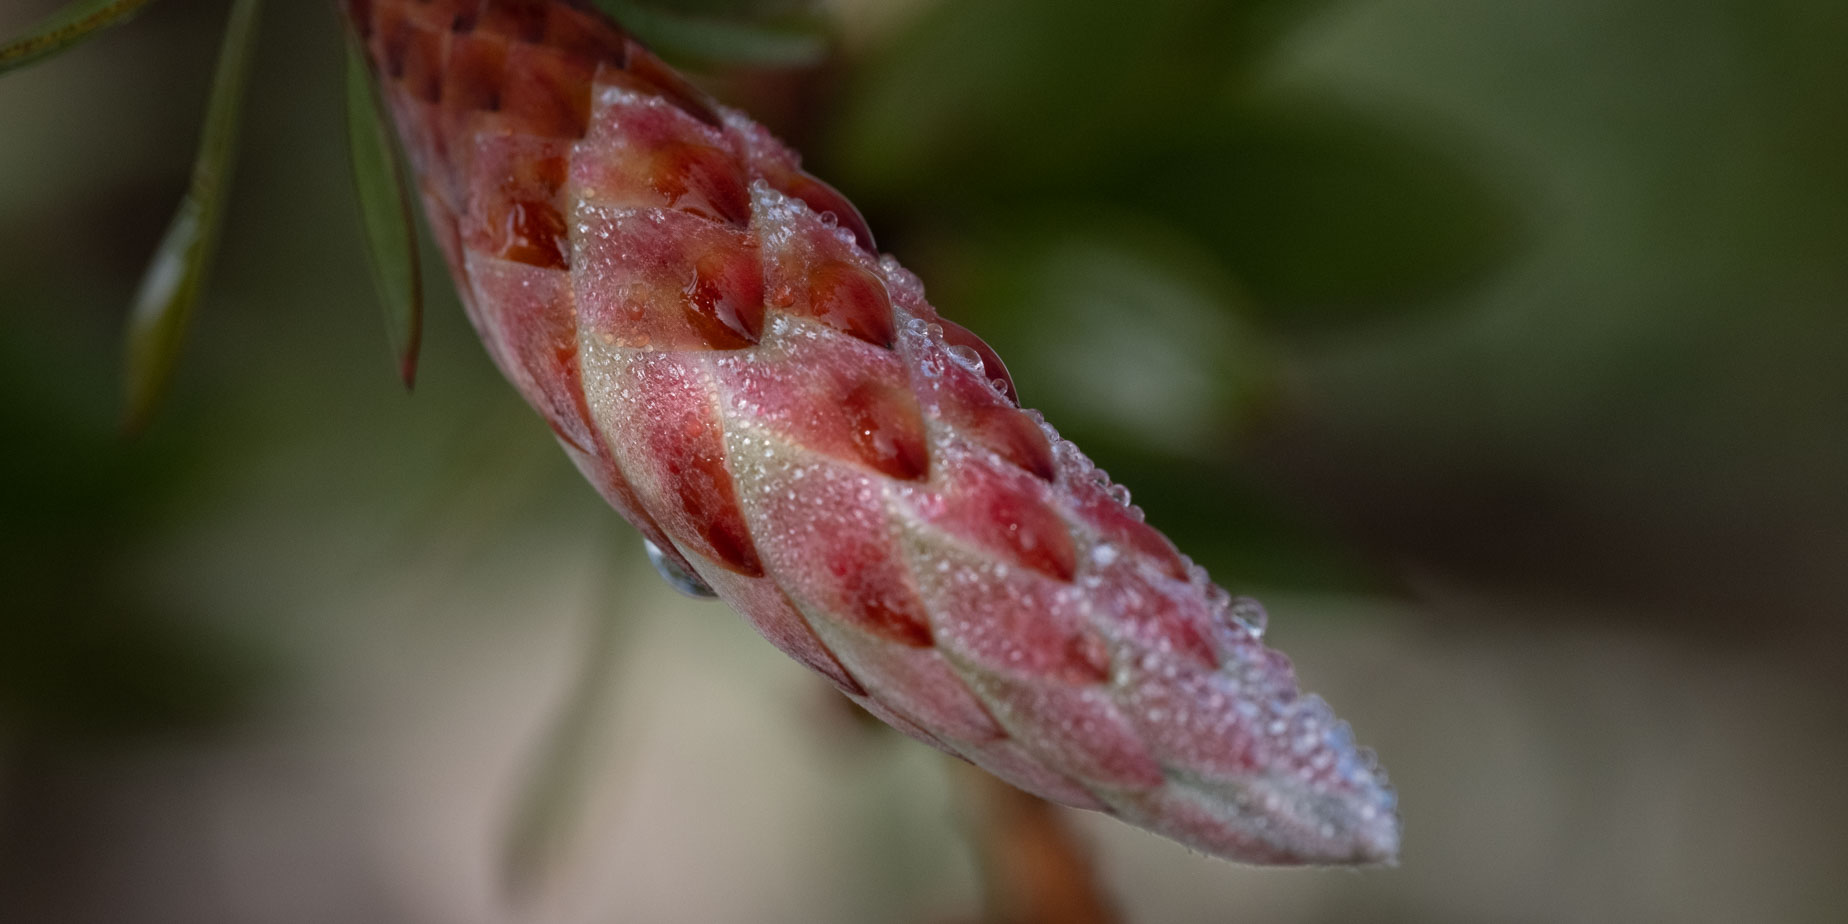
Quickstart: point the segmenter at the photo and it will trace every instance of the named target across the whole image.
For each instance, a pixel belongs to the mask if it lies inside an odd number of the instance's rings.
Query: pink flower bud
[[[776,645],[898,729],[1054,802],[1103,811],[1218,856],[1255,863],[1387,863],[1397,854],[1398,823],[1385,777],[1320,698],[1300,695],[1288,659],[1262,646],[1263,608],[1217,589],[1128,503],[1126,493],[1017,400],[1001,359],[975,335],[937,315],[914,276],[875,252],[866,222],[841,194],[801,170],[797,156],[745,116],[717,105],[598,14],[563,0],[348,0],[420,179],[426,208],[471,318],[495,361],[549,424],[588,479],[645,537],[658,564],[684,589],[720,596]]]

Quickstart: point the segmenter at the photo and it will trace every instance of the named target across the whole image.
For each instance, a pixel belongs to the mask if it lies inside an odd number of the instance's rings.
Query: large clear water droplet
[[[979,353],[970,347],[959,345],[946,346],[945,351],[950,358],[969,371],[986,376],[984,362]]]
[[[683,594],[698,599],[709,599],[716,598],[716,593],[698,576],[687,571],[649,540],[643,540],[648,558],[662,578],[673,588]]]

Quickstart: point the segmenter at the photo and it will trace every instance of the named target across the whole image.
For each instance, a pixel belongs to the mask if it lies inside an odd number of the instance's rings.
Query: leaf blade
[[[35,24],[23,36],[0,43],[0,74],[43,60],[75,46],[105,28],[125,23],[152,0],[74,0],[57,12]]]
[[[414,385],[422,334],[423,312],[422,271],[413,209],[402,161],[398,156],[363,53],[355,38],[348,46],[346,102],[350,162],[375,283],[384,313],[389,337],[400,376],[408,389]]]
[[[190,327],[217,242],[232,173],[243,97],[255,45],[260,0],[234,0],[220,49],[199,148],[189,188],[149,264],[136,295],[125,332],[125,429],[132,433],[144,428],[168,387],[187,331]]]

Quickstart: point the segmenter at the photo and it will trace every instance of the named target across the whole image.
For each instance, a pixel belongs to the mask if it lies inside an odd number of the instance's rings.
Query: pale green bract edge
[[[825,58],[830,48],[830,34],[825,22],[814,16],[796,16],[767,20],[742,20],[676,12],[658,5],[630,0],[597,0],[598,5],[652,50],[670,59],[705,63],[773,67],[796,67],[813,64]]]
[[[57,12],[32,26],[24,36],[0,42],[0,74],[43,60],[76,45],[106,28],[126,22],[152,0],[74,0]]]
[[[347,126],[351,167],[372,268],[399,373],[408,388],[414,383],[423,322],[423,291],[417,233],[406,177],[359,41],[356,36],[348,42],[346,88]]]
[[[261,0],[234,0],[218,59],[200,145],[188,191],[146,270],[129,316],[125,339],[125,427],[132,432],[144,426],[167,388],[198,301],[219,234],[234,164],[242,100],[255,48]]]

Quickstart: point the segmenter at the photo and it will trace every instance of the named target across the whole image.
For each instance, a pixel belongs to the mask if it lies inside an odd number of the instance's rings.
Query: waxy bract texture
[[[1221,857],[1260,863],[1388,862],[1399,845],[1393,795],[1372,760],[1319,698],[1299,695],[1288,660],[1261,645],[1261,608],[1231,599],[1171,545],[1083,455],[1017,401],[1001,360],[976,336],[937,315],[916,278],[876,251],[865,221],[840,194],[802,170],[796,156],[744,115],[717,105],[593,10],[556,0],[349,0],[346,11],[366,46],[418,176],[427,212],[469,312],[494,360],[548,422],[586,477],[652,543],[664,567],[695,576],[775,644],[891,725],[1050,800],[1106,812]]]

